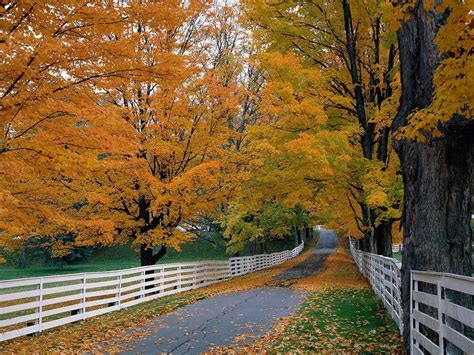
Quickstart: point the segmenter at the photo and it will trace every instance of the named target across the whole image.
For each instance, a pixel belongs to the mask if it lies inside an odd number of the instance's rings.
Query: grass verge
[[[312,293],[306,300],[302,307],[286,326],[284,330],[273,344],[273,349],[279,352],[310,352],[314,351],[372,353],[390,353],[399,351],[401,344],[398,329],[375,294],[371,290],[355,289],[329,288]]]

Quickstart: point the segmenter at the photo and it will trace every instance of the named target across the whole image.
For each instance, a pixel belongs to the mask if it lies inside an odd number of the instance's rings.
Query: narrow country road
[[[254,289],[211,297],[187,306],[180,310],[160,317],[139,329],[132,330],[132,334],[136,332],[151,334],[146,337],[127,344],[126,350],[123,354],[151,353],[198,354],[214,346],[235,345],[235,338],[248,335],[257,336],[263,335],[275,327],[279,318],[288,316],[296,311],[304,300],[305,292],[292,290],[284,287],[262,287]],[[309,277],[322,271],[327,256],[335,250],[337,237],[333,231],[321,230],[318,243],[311,256],[302,262],[278,275],[275,280],[277,286],[284,286],[290,284],[292,280]],[[251,342],[252,338],[246,338],[246,342]]]
[[[320,273],[323,269],[327,256],[334,251],[336,247],[337,237],[335,232],[328,230],[320,230],[320,238],[317,245],[313,250],[311,256],[292,268],[287,270],[276,277],[277,280],[287,281],[284,285],[288,286],[291,282],[293,280],[304,278]]]

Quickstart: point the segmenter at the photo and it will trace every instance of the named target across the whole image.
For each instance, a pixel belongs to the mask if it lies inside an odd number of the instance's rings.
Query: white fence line
[[[351,239],[350,244],[350,251],[362,275],[367,278],[375,293],[380,297],[391,316],[399,327],[400,333],[402,333],[403,329],[401,295],[400,291],[401,281],[401,272],[400,274],[401,263],[395,259],[382,256],[361,251],[355,248],[353,241]]]
[[[446,273],[411,271],[411,284],[410,321],[411,325],[410,340],[412,354],[446,354],[459,353],[474,354],[474,278]]]
[[[402,252],[403,246],[403,244],[399,243],[395,243],[397,244],[392,244],[392,251],[393,253],[398,252]]]
[[[461,276],[453,274],[421,271],[412,270],[410,288],[410,342],[411,354],[474,354],[474,277]],[[361,251],[355,248],[353,241],[350,240],[350,251],[360,271],[369,281],[376,294],[382,299],[386,308],[399,327],[401,334],[403,330],[401,297],[400,296],[401,276],[400,271],[401,263],[394,259]]]
[[[118,310],[158,298],[198,288],[282,263],[298,255],[305,246],[302,242],[297,248],[276,253],[242,257],[236,257],[221,261],[217,260],[157,265],[104,272],[95,272],[0,281],[0,342],[21,336],[40,332],[44,330]]]

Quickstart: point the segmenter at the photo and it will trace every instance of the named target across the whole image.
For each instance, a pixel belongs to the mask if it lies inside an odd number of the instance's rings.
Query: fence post
[[[87,274],[85,273],[83,273],[82,288],[82,317],[83,321],[85,319],[86,311],[86,280]]]
[[[437,288],[437,300],[438,328],[438,341],[441,355],[442,354],[444,354],[444,328],[442,327],[443,321],[443,314],[441,304],[442,306],[442,291],[441,282],[437,280],[436,284]]]
[[[42,320],[43,302],[43,277],[40,278],[39,291],[39,314],[38,323],[39,329],[38,327],[38,332],[41,332],[42,330]]]
[[[166,292],[165,291],[165,277],[164,272],[165,274],[165,268],[163,267],[161,268],[160,269],[160,277],[159,275],[160,281],[161,290],[160,293]]]
[[[118,300],[118,308],[120,311],[121,307],[121,294],[122,274],[120,273],[118,277],[118,292],[117,296]]]
[[[181,289],[182,279],[181,270],[181,266],[178,266],[177,270],[178,274],[177,273],[178,279],[178,283],[177,288],[178,290]]]
[[[141,277],[140,281],[141,285],[140,290],[140,295],[137,297],[142,298],[146,297],[145,296],[145,272],[143,269],[140,273]]]

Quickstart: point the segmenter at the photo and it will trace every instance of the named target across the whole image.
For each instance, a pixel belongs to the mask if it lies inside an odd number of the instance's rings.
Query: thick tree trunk
[[[404,321],[407,328],[409,324],[410,278],[410,270],[429,270],[468,275],[472,275],[471,254],[471,210],[470,201],[471,189],[470,178],[472,171],[474,129],[471,127],[464,136],[447,137],[442,140],[429,144],[406,142],[401,142],[398,149],[401,159],[404,182],[404,215],[403,219],[404,237],[402,272],[402,300],[404,307]],[[410,329],[405,328],[406,335]]]
[[[165,246],[161,246],[160,250],[155,255],[153,248],[147,248],[147,246],[143,244],[140,245],[140,250],[141,266],[144,266],[155,265],[157,261],[163,257],[166,253],[166,248]],[[152,274],[155,272],[152,270],[147,270],[149,271],[145,271],[145,274]],[[153,281],[153,278],[147,278],[146,277],[145,282]],[[153,285],[148,285],[144,288],[147,289],[153,288]]]
[[[299,237],[298,228],[296,227],[292,227],[292,233],[294,237],[295,243],[295,247],[299,245]]]
[[[404,183],[404,213],[402,219],[404,234],[404,244],[402,266],[402,298],[405,328],[404,333],[406,350],[409,351],[410,270],[432,270],[467,275],[472,274],[471,255],[471,232],[470,228],[471,214],[470,198],[474,148],[474,122],[454,117],[449,123],[439,126],[443,136],[438,138],[426,137],[426,142],[394,141],[395,148],[400,158]],[[440,14],[426,10],[423,1],[418,1],[411,13],[409,19],[403,22],[398,34],[401,68],[402,93],[399,111],[393,125],[394,131],[406,125],[408,117],[414,110],[425,108],[431,104],[433,93],[433,76],[439,61],[438,50],[433,42],[439,27],[444,21],[448,13]]]
[[[364,229],[365,229],[363,238],[360,239],[360,249],[366,252],[371,253],[377,253],[374,231],[372,228],[373,224],[374,217],[374,213],[364,202],[358,202],[361,208],[362,214],[362,221]]]
[[[378,225],[375,229],[375,237],[374,237],[376,244],[377,254],[389,257],[392,257],[392,227],[393,221],[389,220],[390,221],[384,221]]]
[[[141,243],[140,248],[140,252],[141,266],[147,266],[156,264],[158,261],[160,259],[165,255],[167,250],[165,246],[161,246],[160,250],[155,255],[153,248],[147,248],[147,246]]]
[[[312,233],[312,229],[308,227],[305,227],[304,232],[305,232],[304,237],[304,239],[305,245],[310,237],[311,239]]]

